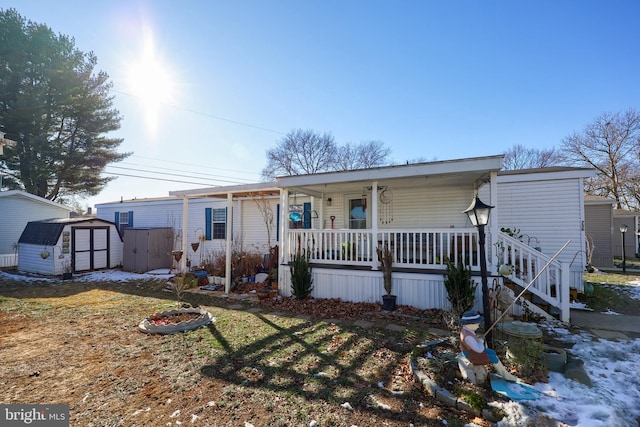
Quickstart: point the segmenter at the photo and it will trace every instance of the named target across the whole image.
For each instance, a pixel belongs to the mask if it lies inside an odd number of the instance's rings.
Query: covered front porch
[[[449,262],[463,262],[471,267],[476,281],[480,282],[480,253],[478,231],[463,212],[478,192],[485,203],[495,206],[488,226],[486,247],[488,271],[492,282],[501,283],[501,277],[497,276],[498,266],[505,263],[515,265],[510,280],[524,287],[546,265],[551,257],[519,241],[509,241],[509,236],[499,231],[496,177],[501,165],[501,156],[462,160],[279,178],[281,212],[280,293],[290,296],[289,264],[297,252],[309,256],[314,280],[313,296],[321,298],[339,298],[346,301],[379,302],[384,291],[376,248],[388,247],[393,255],[393,293],[398,296],[398,303],[421,308],[448,308],[449,304],[444,286],[444,273]],[[569,279],[561,263],[551,263],[530,289],[561,312],[560,317],[568,322]],[[476,310],[482,311],[479,285]]]

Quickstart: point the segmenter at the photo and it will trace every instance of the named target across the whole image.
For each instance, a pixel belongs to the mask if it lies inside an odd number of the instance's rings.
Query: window
[[[212,239],[226,239],[226,211],[225,207],[220,209],[212,209]]]
[[[115,212],[115,222],[120,234],[124,233],[125,229],[133,227],[133,211],[126,212]]]

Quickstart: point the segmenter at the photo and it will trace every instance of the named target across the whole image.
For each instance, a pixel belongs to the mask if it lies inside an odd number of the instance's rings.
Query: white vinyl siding
[[[423,228],[465,228],[471,226],[466,215],[462,213],[469,205],[473,195],[472,190],[468,188],[448,187],[432,187],[426,186],[418,188],[398,188],[389,186],[388,191],[392,193],[393,201],[385,206],[378,202],[378,229]],[[319,228],[331,229],[331,216],[335,216],[333,229],[347,229],[348,225],[346,202],[358,194],[344,195],[337,193],[332,193],[332,206],[323,205],[323,217],[320,224],[325,225]],[[368,193],[367,214],[368,228],[372,228],[371,217],[372,202]],[[319,207],[311,207],[320,213]],[[322,203],[320,199],[315,203]],[[314,226],[319,223],[315,221]]]
[[[55,218],[67,218],[71,209],[54,203],[44,199],[40,202],[36,196],[31,195],[25,196],[17,192],[6,192],[0,198],[0,212],[2,212],[2,221],[0,221],[0,254],[14,254],[13,244],[18,241],[27,223],[33,221]]]
[[[176,238],[174,244],[175,249],[180,248],[182,243],[182,232],[183,200],[179,198],[163,200],[133,201],[128,202],[103,204],[97,205],[97,217],[102,219],[113,220],[115,212],[127,212],[132,211],[134,215],[133,227],[170,227],[174,229]],[[261,253],[268,253],[266,227],[262,216],[255,202],[251,199],[245,199],[238,201],[234,201],[232,212],[227,214],[227,222],[233,214],[233,242],[247,251],[255,251]],[[224,213],[227,206],[227,199],[217,199],[203,198],[201,199],[189,199],[188,211],[187,240],[188,244],[199,241],[198,236],[205,233],[206,227],[205,208],[212,208],[212,218],[216,211]],[[188,246],[189,256],[194,256],[199,259],[201,249],[203,254],[225,252],[225,240],[214,237],[212,228],[212,240],[204,240],[196,255]],[[268,199],[274,214],[271,236],[271,245],[276,245],[276,205],[280,202],[278,198]]]
[[[314,298],[338,298],[343,301],[376,303],[381,301],[381,296],[385,293],[381,271],[351,270],[346,275],[344,269],[317,268],[312,271],[314,282],[314,288],[311,294]],[[421,309],[450,309],[450,304],[444,284],[443,274],[421,274],[394,272],[393,277],[393,294],[397,296],[397,304],[402,305],[409,305]],[[279,267],[280,283],[279,287],[280,293],[284,296],[291,296],[291,287],[286,285],[290,280],[290,268],[285,265]],[[482,298],[480,285],[476,290],[476,305],[472,308],[478,311],[482,309],[481,304]]]
[[[571,238],[571,242],[567,247],[558,257],[558,261],[570,263],[572,272],[576,272],[573,287],[581,288],[582,284],[578,278],[584,270],[585,261],[583,229],[584,223],[583,189],[581,179],[561,179],[537,180],[501,183],[498,176],[498,227],[518,228],[523,235],[523,239],[525,243],[531,238],[531,246],[539,246],[545,254],[552,255],[557,251]]]
[[[243,246],[245,250],[254,251],[265,254],[269,253],[268,249],[267,234],[267,226],[263,216],[255,201],[251,200],[243,200],[242,207],[242,214],[241,225]],[[276,244],[277,205],[279,202],[279,198],[265,199],[269,202],[273,215],[273,221],[271,225],[271,247]]]

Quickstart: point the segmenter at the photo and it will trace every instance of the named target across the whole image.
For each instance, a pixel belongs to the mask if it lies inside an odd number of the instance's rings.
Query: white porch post
[[[378,232],[378,199],[377,195],[378,191],[378,182],[374,181],[372,184],[371,197],[371,213],[372,223],[370,228],[371,230],[371,246],[373,251],[371,259],[371,266],[372,270],[378,270],[379,264],[377,257],[377,246],[378,242],[377,238]]]
[[[180,263],[180,273],[185,273],[187,266],[186,268],[188,249],[188,235],[187,237],[188,231],[188,197],[183,196],[183,201],[182,224],[182,234],[181,249],[183,253]]]
[[[489,228],[490,234],[490,239],[488,239],[489,247],[487,252],[489,256],[487,268],[489,272],[496,272],[497,270],[496,264],[500,264],[497,258],[497,246],[494,244],[497,240],[499,228],[498,227],[498,222],[500,211],[500,207],[497,202],[498,189],[497,186],[497,171],[490,171],[490,199],[489,204],[495,207],[491,211]]]
[[[231,275],[232,272],[231,267],[232,245],[233,214],[233,193],[227,193],[227,209],[226,238],[225,281],[225,293],[230,293],[231,281],[232,280]]]
[[[279,252],[279,264],[281,265],[285,263],[285,254],[289,252],[288,227],[288,217],[289,203],[288,190],[284,188],[280,193],[280,236],[281,242]]]
[[[317,227],[319,229],[325,229],[324,212],[324,207],[326,199],[324,193],[322,197],[317,200],[319,201],[318,218],[319,223]]]

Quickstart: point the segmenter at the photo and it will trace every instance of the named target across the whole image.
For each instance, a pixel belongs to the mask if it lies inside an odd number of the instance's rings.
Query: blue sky
[[[96,53],[99,69],[108,73],[114,83],[115,106],[123,116],[121,129],[113,135],[126,139],[119,150],[135,154],[116,166],[162,172],[164,176],[108,167],[111,172],[193,182],[199,185],[121,176],[98,195],[82,202],[86,205],[132,198],[165,196],[172,190],[258,181],[265,162],[265,151],[292,129],[300,128],[332,133],[339,144],[378,139],[390,147],[393,163],[414,159],[439,160],[499,154],[516,144],[543,149],[559,146],[564,136],[579,130],[601,113],[639,108],[640,92],[640,1],[382,1],[360,0],[330,1],[232,1],[98,0],[92,1],[0,0],[0,9],[15,8],[26,18],[50,26],[55,32],[73,36],[79,49]],[[154,75],[170,75],[164,99],[144,103],[132,80],[130,67],[147,55],[155,57]]]

